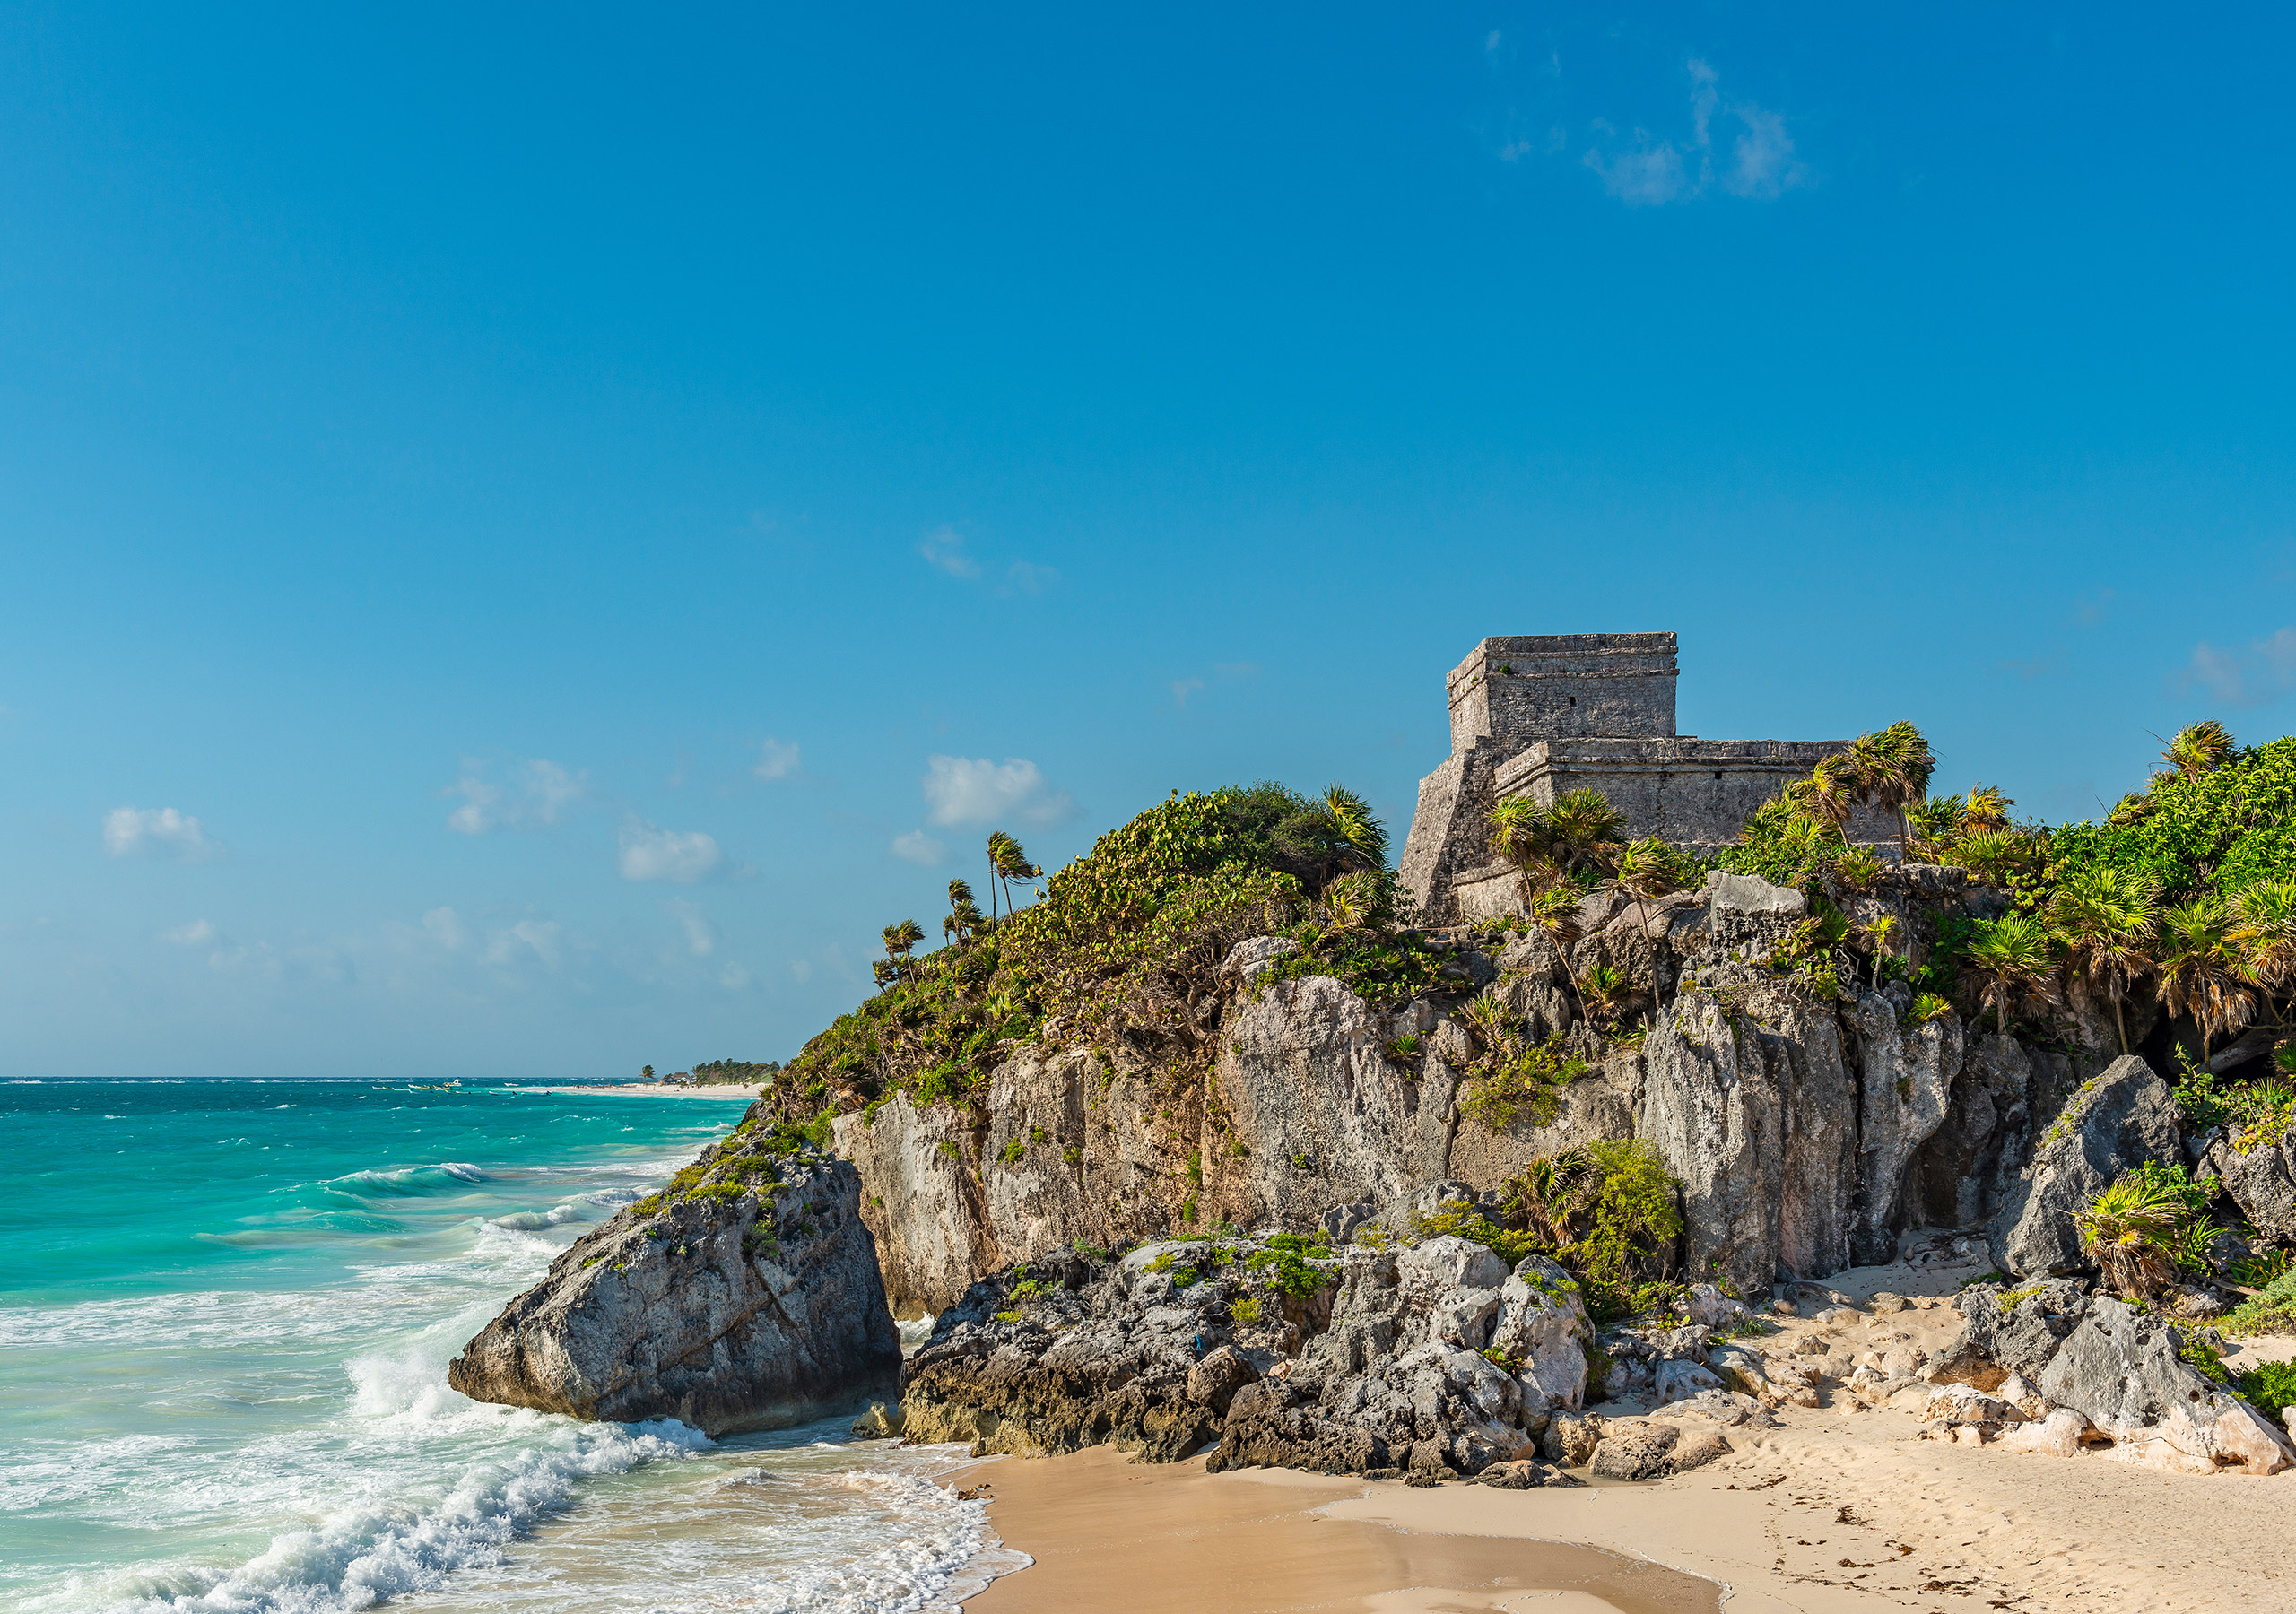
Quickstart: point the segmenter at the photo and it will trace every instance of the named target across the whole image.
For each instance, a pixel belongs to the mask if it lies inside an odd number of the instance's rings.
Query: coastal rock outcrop
[[[1585,1393],[1589,1329],[1576,1283],[1555,1264],[1535,1257],[1510,1268],[1484,1246],[1450,1236],[1398,1247],[1344,1246],[1284,1235],[1272,1239],[1207,1238],[1155,1243],[1117,1260],[1067,1250],[984,1280],[942,1317],[905,1372],[901,1426],[911,1440],[969,1440],[979,1453],[1048,1453],[1111,1441],[1152,1461],[1172,1461],[1211,1445],[1213,1469],[1259,1463],[1336,1472],[1413,1471],[1431,1475],[1475,1474],[1499,1462],[1535,1457],[1535,1437],[1553,1413],[1577,1410]]]
[[[2284,1432],[2187,1360],[2175,1328],[2158,1315],[2109,1297],[2085,1295],[2074,1282],[2057,1279],[2013,1292],[1985,1285],[1962,1293],[1963,1328],[1926,1374],[1940,1388],[1928,1416],[1940,1422],[1976,1428],[1980,1441],[2028,1420],[2047,1427],[2019,1438],[2015,1448],[2071,1454],[2080,1443],[2109,1446],[2115,1457],[2180,1471],[2208,1472],[2231,1466],[2266,1475],[2296,1464],[2296,1451]]]
[[[1495,1195],[1537,1158],[1639,1136],[1652,1142],[1682,1187],[1683,1231],[1670,1269],[1726,1276],[1743,1294],[1890,1258],[1909,1227],[1993,1225],[2015,1272],[2055,1271],[2077,1259],[2069,1207],[2114,1165],[2174,1146],[2166,1089],[2127,1061],[2083,1094],[2078,1124],[2051,1124],[2102,1055],[2044,1050],[1915,1007],[1902,981],[1864,991],[1791,966],[1819,921],[1802,890],[1718,872],[1699,888],[1640,903],[1591,893],[1558,935],[1534,925],[1437,942],[1439,991],[1378,1007],[1334,976],[1297,974],[1298,941],[1265,934],[1227,943],[1191,1000],[1200,1062],[1174,1063],[1120,1045],[1063,1044],[1058,1025],[997,1063],[970,1101],[936,1085],[893,1091],[834,1119],[836,1147],[860,1169],[866,1219],[897,1315],[939,1313],[989,1273],[1077,1245],[1119,1248],[1217,1225],[1347,1235],[1368,1219],[1400,1229],[1396,1211],[1439,1182]],[[1587,1072],[1537,1105],[1479,1102],[1493,1065],[1486,1022],[1518,1040],[1584,1060]],[[1892,872],[1881,894],[1858,898],[1861,923],[1920,924],[1965,913],[1979,898],[1958,871],[1912,866]],[[1610,1041],[1590,1020],[1575,976],[1599,966],[1622,983],[1613,1003],[1647,1007],[1652,1022],[1639,1043]],[[2025,1170],[2043,1133],[2057,1153]]]
[[[683,1170],[664,1191],[620,1211],[556,1259],[543,1281],[513,1301],[449,1365],[450,1386],[474,1399],[609,1421],[674,1418],[709,1434],[786,1426],[820,1416],[897,1379],[900,1352],[870,1237],[858,1214],[859,1176],[854,1167],[778,1131],[749,1124]]]
[[[2043,1134],[2025,1168],[2010,1187],[1986,1236],[1996,1263],[2002,1270],[2020,1278],[2075,1271],[2086,1265],[2074,1215],[2121,1175],[2145,1161],[2177,1161],[2182,1154],[2174,1104],[2166,1084],[2139,1055],[2121,1056],[2075,1092]]]

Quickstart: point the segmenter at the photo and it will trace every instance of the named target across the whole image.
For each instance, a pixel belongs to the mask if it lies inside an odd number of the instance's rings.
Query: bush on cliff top
[[[900,977],[813,1039],[778,1077],[769,1098],[785,1115],[866,1106],[905,1089],[919,1103],[978,1099],[993,1067],[1023,1046],[1054,1036],[1064,1045],[1129,1049],[1170,1068],[1209,1058],[1218,966],[1238,941],[1298,926],[1305,968],[1336,976],[1376,995],[1408,994],[1434,980],[1439,962],[1415,934],[1400,929],[1383,832],[1352,795],[1335,787],[1322,802],[1268,783],[1173,796],[1099,838],[1087,855],[1049,876],[1037,902],[901,968]]]

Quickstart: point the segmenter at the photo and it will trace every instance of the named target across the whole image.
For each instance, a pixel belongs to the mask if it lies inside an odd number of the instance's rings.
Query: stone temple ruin
[[[1676,733],[1676,635],[1664,632],[1508,637],[1484,638],[1447,678],[1452,745],[1451,756],[1422,780],[1399,872],[1428,924],[1464,923],[1515,909],[1518,889],[1514,870],[1490,853],[1488,820],[1498,801],[1520,794],[1548,804],[1561,794],[1585,787],[1598,788],[1622,814],[1631,837],[1658,837],[1681,846],[1708,848],[1734,841],[1762,802],[1847,742],[1836,741],[1714,741]]]

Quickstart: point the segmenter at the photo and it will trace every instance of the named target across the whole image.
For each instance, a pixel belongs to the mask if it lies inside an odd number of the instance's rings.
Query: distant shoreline
[[[713,1084],[703,1086],[665,1086],[656,1083],[626,1083],[619,1084],[574,1084],[520,1087],[515,1090],[574,1096],[632,1096],[674,1098],[710,1098],[751,1101],[761,1096],[761,1087],[752,1084]]]

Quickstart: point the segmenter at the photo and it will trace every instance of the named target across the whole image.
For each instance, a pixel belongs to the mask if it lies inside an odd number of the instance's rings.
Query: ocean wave
[[[388,1170],[363,1169],[322,1182],[319,1187],[366,1198],[421,1196],[457,1193],[486,1180],[486,1175],[476,1167],[466,1163],[449,1161],[432,1165]]]
[[[500,1562],[505,1547],[570,1499],[579,1482],[648,1462],[688,1457],[710,1446],[706,1436],[674,1420],[636,1425],[577,1425],[561,1419],[567,1427],[553,1445],[475,1464],[427,1506],[397,1500],[355,1504],[326,1516],[317,1528],[275,1535],[267,1549],[227,1573],[205,1577],[190,1571],[191,1584],[127,1597],[125,1606],[139,1614],[323,1614],[367,1609],[389,1598],[440,1589],[458,1569]]]
[[[517,1211],[490,1219],[492,1226],[512,1230],[531,1231],[559,1226],[579,1219],[581,1213],[572,1204],[560,1204],[544,1212],[526,1210]]]

